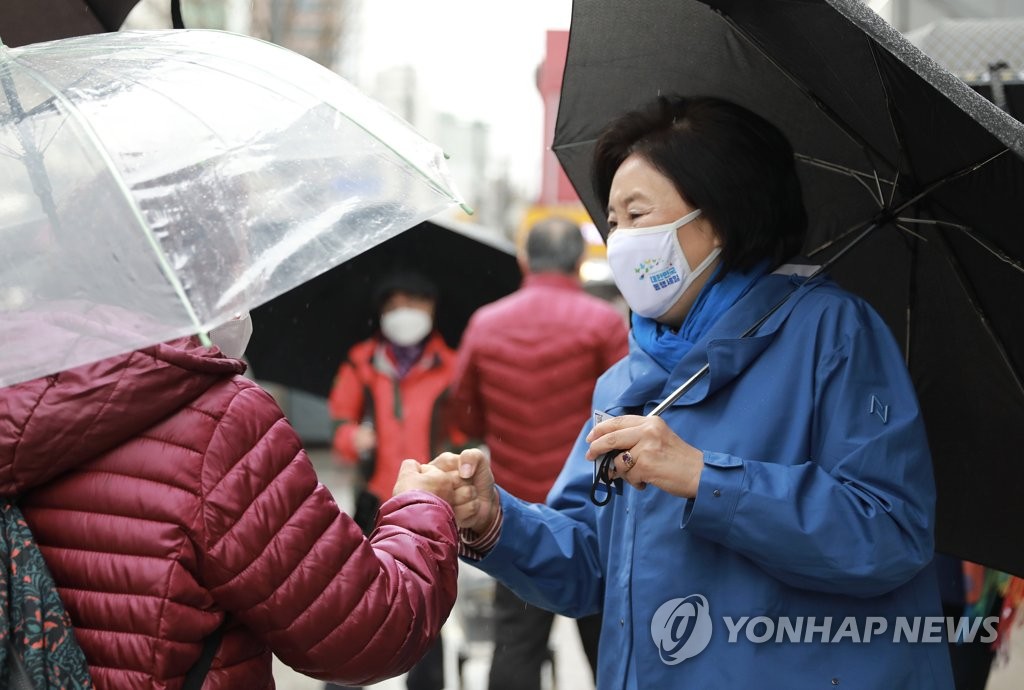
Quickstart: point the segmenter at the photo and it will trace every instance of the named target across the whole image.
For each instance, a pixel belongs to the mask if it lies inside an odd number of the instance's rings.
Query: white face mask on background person
[[[214,328],[208,334],[212,343],[218,347],[225,356],[236,359],[242,358],[253,332],[250,312],[245,312]]]
[[[643,317],[656,318],[666,313],[680,298],[685,291],[715,261],[722,249],[716,246],[698,266],[691,268],[678,240],[677,230],[700,216],[702,210],[696,209],[674,222],[656,226],[640,228],[619,228],[612,233],[607,242],[607,257],[616,285],[633,312]]]
[[[395,345],[404,346],[413,345],[423,340],[432,331],[433,323],[430,314],[423,310],[413,307],[398,307],[383,314],[380,320],[381,330],[384,336]]]

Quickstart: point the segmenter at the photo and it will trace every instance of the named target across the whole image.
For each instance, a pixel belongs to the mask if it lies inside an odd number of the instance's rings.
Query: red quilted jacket
[[[478,310],[472,317],[460,345],[452,390],[452,415],[468,435],[484,439],[490,451],[496,482],[515,496],[534,502],[543,502],[558,475],[583,424],[591,413],[591,400],[597,377],[628,353],[628,334],[623,317],[609,304],[584,292],[574,277],[553,273],[529,274],[520,290]]]
[[[203,640],[227,618],[228,627],[204,687],[212,690],[272,689],[271,652],[303,674],[352,683],[366,683],[408,670],[432,642],[453,605],[456,592],[456,533],[451,508],[428,493],[409,492],[384,502],[377,531],[369,541],[320,484],[299,440],[273,400],[260,388],[240,375],[245,365],[185,338],[0,390],[0,494],[22,494],[22,508],[52,572],[99,690],[176,689],[199,656]]]

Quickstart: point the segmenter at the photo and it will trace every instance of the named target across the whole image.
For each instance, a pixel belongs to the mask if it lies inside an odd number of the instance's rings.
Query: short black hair
[[[603,206],[607,208],[613,176],[627,157],[636,153],[671,181],[687,203],[700,210],[722,239],[722,274],[734,270],[747,270],[765,258],[771,259],[773,269],[801,250],[807,229],[807,217],[791,144],[778,128],[756,113],[731,101],[715,97],[660,96],[642,108],[620,116],[605,127],[596,144],[592,172],[592,185]]]
[[[575,274],[578,268],[578,264],[583,255],[585,246],[580,226],[567,218],[557,217],[549,217],[537,222],[529,231],[525,244],[527,263],[530,271],[534,273],[557,271],[566,274]]]
[[[438,299],[438,290],[436,284],[423,275],[413,270],[407,269],[397,269],[383,275],[373,290],[372,301],[375,316],[379,318],[381,310],[389,298],[397,293],[402,293],[412,296],[428,299],[436,303]]]

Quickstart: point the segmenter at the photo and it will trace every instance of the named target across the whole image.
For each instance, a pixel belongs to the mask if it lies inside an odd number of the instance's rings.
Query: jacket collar
[[[421,357],[410,369],[406,376],[411,375],[414,371],[426,370],[441,366],[450,350],[439,332],[435,329],[428,338]],[[392,378],[397,378],[397,371],[387,352],[387,343],[378,336],[371,360],[374,369]]]

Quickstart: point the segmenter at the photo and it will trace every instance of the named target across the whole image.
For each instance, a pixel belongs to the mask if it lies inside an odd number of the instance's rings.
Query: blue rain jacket
[[[705,453],[697,498],[689,501],[650,487],[640,492],[627,484],[608,506],[596,507],[589,499],[594,464],[586,460],[588,421],[545,505],[528,504],[501,491],[504,522],[498,545],[477,565],[535,605],[573,617],[604,611],[598,678],[599,689],[800,689],[824,688],[953,690],[936,577],[932,568],[935,495],[930,456],[916,397],[900,352],[886,325],[870,306],[824,279],[806,280],[776,273],[762,278],[669,373],[632,342],[630,354],[603,375],[595,389],[594,408],[613,414],[646,412],[708,361],[711,374],[662,415],[674,432]],[[736,338],[794,288],[798,292],[749,339]]]

